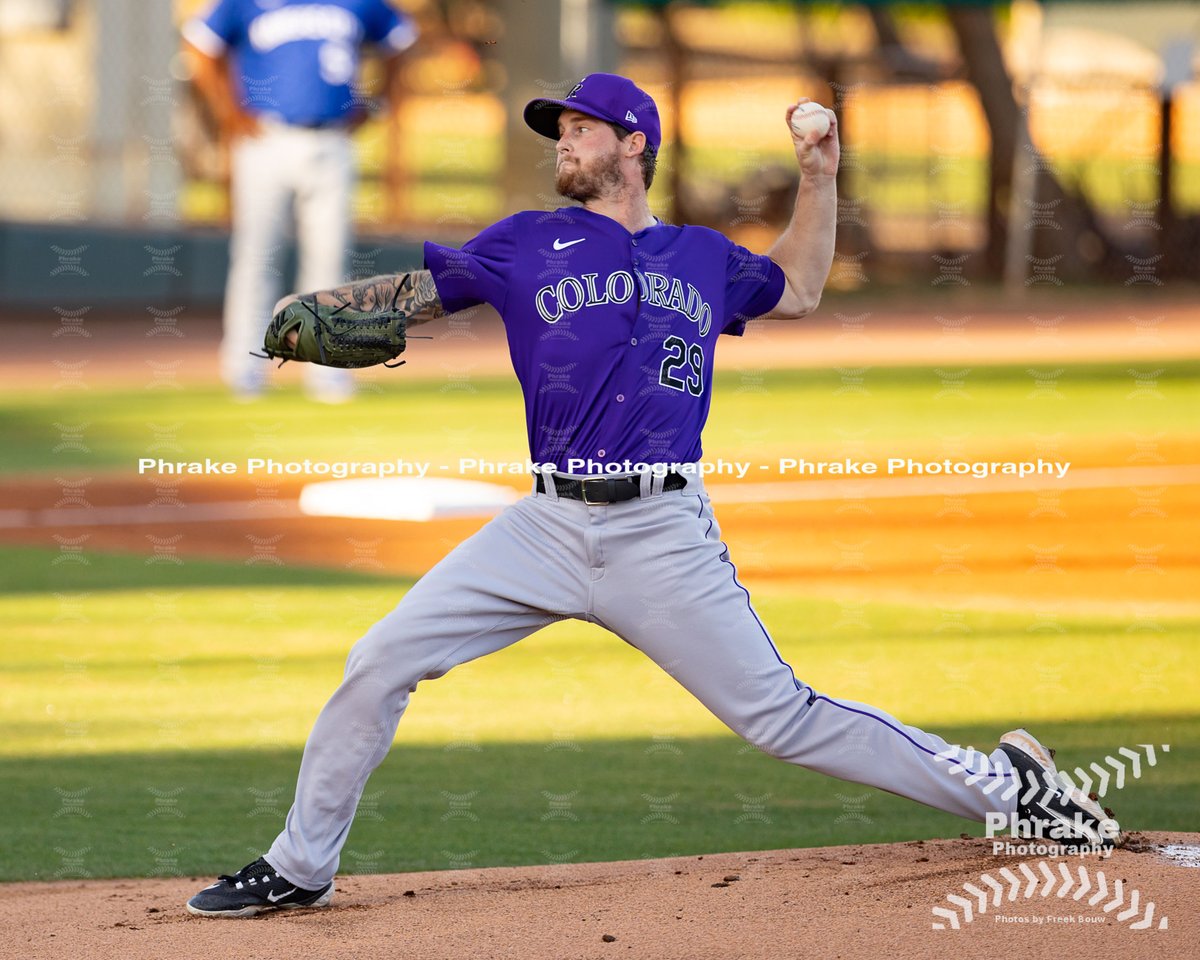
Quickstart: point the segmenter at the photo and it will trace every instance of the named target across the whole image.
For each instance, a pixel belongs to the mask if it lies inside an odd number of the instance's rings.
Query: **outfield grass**
[[[286,811],[302,744],[317,711],[337,683],[348,648],[410,585],[403,579],[292,567],[84,552],[81,562],[54,548],[0,545],[0,623],[4,623],[0,721],[0,775],[8,810],[0,823],[0,878],[210,872],[238,867],[268,844]],[[567,861],[954,835],[973,825],[867,788],[827,780],[750,751],[645,658],[592,625],[563,623],[417,690],[393,755],[372,781],[343,866],[348,871]],[[1193,829],[1200,768],[1200,623],[1150,603],[1139,621],[1058,611],[1047,622],[1044,599],[1023,596],[1018,575],[1006,595],[947,613],[910,589],[911,603],[872,602],[872,584],[859,581],[854,611],[798,581],[755,588],[756,605],[799,677],[830,694],[869,702],[963,742],[987,748],[1003,730],[1026,723],[1058,747],[1067,765],[1086,764],[1124,745],[1172,744],[1158,764],[1111,803],[1134,828]],[[945,456],[950,442],[967,458],[1036,456],[1037,445],[1052,442],[1058,459],[1124,465],[1148,435],[1173,462],[1190,459],[1200,390],[1194,362],[1156,362],[1156,388],[1139,392],[1127,364],[1064,365],[1051,390],[1039,390],[1025,366],[975,366],[961,391],[946,392],[941,374],[930,368],[868,368],[857,383],[832,370],[721,373],[706,441],[709,458]],[[406,380],[337,411],[306,405],[302,430],[290,429],[296,393],[283,389],[254,407],[235,406],[217,387],[180,391],[0,392],[0,474],[39,470],[49,477],[127,475],[156,439],[150,424],[177,424],[175,459],[452,459],[463,453],[512,461],[525,457],[520,395],[511,377],[475,379],[472,391],[446,391],[437,382]],[[64,449],[60,424],[82,424],[87,451]],[[1113,600],[1140,597],[1132,580]],[[956,529],[945,528],[949,548],[963,541]],[[1186,547],[1169,556],[1185,570]]]
[[[270,841],[287,809],[302,742],[316,712],[337,682],[349,644],[402,595],[405,583],[357,575],[189,561],[183,568],[147,566],[137,558],[91,553],[88,565],[53,566],[54,550],[0,548],[8,680],[0,713],[0,777],[7,786],[7,814],[0,826],[0,879],[213,872],[239,866]],[[976,826],[867,788],[828,780],[750,751],[643,656],[590,624],[566,623],[420,687],[401,726],[394,753],[368,786],[365,813],[351,835],[343,868],[351,872],[602,859],[953,835]],[[826,599],[759,591],[757,606],[798,675],[826,692],[877,704],[904,719],[983,747],[1005,729],[1026,723],[1055,743],[1068,763],[1087,763],[1123,745],[1171,743],[1160,764],[1112,800],[1133,826],[1195,830],[1194,799],[1200,778],[1200,702],[1191,679],[1197,674],[1196,621],[1166,619],[1136,641],[1143,673],[1119,668],[1131,642],[1122,621],[1062,617],[1062,633],[1039,632],[1031,615],[968,610],[949,635],[936,609],[870,603],[848,624],[843,607]]]
[[[747,750],[733,736],[588,740],[566,746],[485,742],[477,746],[407,744],[402,733],[399,744],[370,781],[344,852],[341,873],[367,873],[477,866],[578,862],[983,834],[982,826],[867,787],[835,781]],[[207,875],[231,871],[264,852],[280,829],[291,799],[300,752],[289,747],[236,751],[199,750],[0,760],[0,776],[12,791],[0,837],[0,880],[51,879],[80,876]],[[1117,744],[1170,741],[1173,749],[1141,779],[1108,800],[1128,828],[1194,830],[1200,724],[1191,716],[1038,724],[1037,733],[1072,759],[1100,758]],[[942,727],[939,732],[962,742],[994,743],[997,732],[1019,722],[1016,716],[1003,724]],[[242,704],[231,704],[213,719],[251,723]],[[506,712],[513,706],[497,697],[493,705]]]
[[[853,448],[860,455],[945,456],[946,438],[970,439],[973,457],[1007,454],[1026,460],[1039,437],[1062,437],[1061,458],[1080,462],[1080,455],[1121,445],[1121,460],[1134,449],[1132,437],[1154,432],[1162,447],[1193,442],[1200,397],[1200,366],[1194,361],[1162,361],[1154,392],[1138,394],[1127,363],[1054,365],[1063,371],[1048,388],[1039,388],[1026,365],[977,366],[970,370],[959,389],[947,390],[943,373],[928,367],[881,367],[850,376],[834,370],[782,370],[718,373],[705,446],[709,458],[768,460],[779,456],[834,457]],[[253,407],[236,404],[218,387],[156,393],[149,413],[145,390],[0,394],[0,472],[117,468],[132,471],[139,457],[156,455],[154,425],[179,424],[168,459],[240,459],[266,455],[277,459],[372,460],[398,457],[456,464],[463,454],[494,460],[523,460],[526,455],[521,394],[513,377],[474,378],[469,389],[447,391],[445,383],[398,378],[382,392],[364,394],[349,409],[305,405],[303,429],[290,429],[296,394],[293,389],[278,390]],[[62,443],[60,424],[86,424],[83,451]]]

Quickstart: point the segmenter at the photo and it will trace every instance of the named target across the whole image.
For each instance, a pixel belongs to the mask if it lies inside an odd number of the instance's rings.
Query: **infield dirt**
[[[228,921],[191,917],[183,902],[210,877],[17,884],[0,887],[0,915],[6,930],[0,958],[125,958],[129,960],[314,957],[515,960],[622,957],[650,960],[773,960],[798,957],[993,960],[996,956],[1099,960],[1175,960],[1194,955],[1199,936],[1200,870],[1165,857],[1162,847],[1200,845],[1200,834],[1152,833],[1131,836],[1131,846],[1106,859],[994,856],[986,839],[938,840],[607,863],[343,877],[330,909]],[[978,902],[962,885],[973,884],[990,897],[983,912],[957,910],[958,930],[932,908],[954,908],[948,894]],[[998,903],[981,875],[986,873],[1004,889]],[[1108,894],[1096,899],[1102,872]],[[1117,879],[1121,880],[1121,903],[1113,905]],[[1021,864],[1038,879],[1031,886]]]

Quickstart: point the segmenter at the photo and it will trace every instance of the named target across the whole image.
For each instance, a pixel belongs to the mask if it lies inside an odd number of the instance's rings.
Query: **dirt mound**
[[[1195,867],[1200,834],[1146,833],[1109,858],[993,856],[989,841],[970,839],[837,847],[596,864],[485,869],[342,878],[331,909],[226,921],[190,917],[182,902],[210,878],[185,878],[14,884],[0,888],[0,915],[6,928],[0,958],[203,958],[353,957],[395,960],[625,958],[708,960],[815,957],[968,958],[1175,958],[1191,955],[1200,939],[1200,870]],[[1189,846],[1192,860],[1169,856]]]

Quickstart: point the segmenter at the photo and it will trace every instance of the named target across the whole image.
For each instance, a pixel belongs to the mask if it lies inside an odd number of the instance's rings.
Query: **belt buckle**
[[[583,480],[581,486],[584,503],[588,505],[607,505],[611,502],[609,480],[608,478],[588,478]],[[589,484],[599,484],[603,486],[605,499],[591,499],[589,495]]]

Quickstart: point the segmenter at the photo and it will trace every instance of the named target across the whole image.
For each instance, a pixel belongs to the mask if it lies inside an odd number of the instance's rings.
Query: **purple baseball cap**
[[[540,135],[555,140],[559,140],[558,119],[563,109],[571,109],[615,123],[631,131],[643,131],[650,147],[657,150],[661,140],[660,118],[654,100],[627,78],[618,75],[603,73],[593,73],[580,80],[563,100],[537,98],[526,105],[523,116],[527,125]]]

